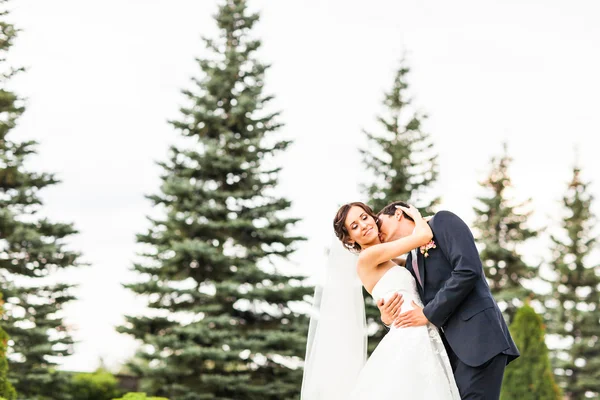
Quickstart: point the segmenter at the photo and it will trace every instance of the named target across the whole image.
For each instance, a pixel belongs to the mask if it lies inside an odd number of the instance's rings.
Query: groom
[[[505,366],[520,355],[511,337],[502,315],[489,289],[471,231],[459,217],[449,211],[439,211],[428,222],[433,232],[433,240],[427,245],[413,251],[407,256],[406,267],[415,278],[419,292],[425,306],[421,308],[413,304],[414,309],[397,316],[402,302],[401,296],[397,295],[385,304],[378,303],[384,324],[404,327],[425,325],[429,322],[438,327],[448,354],[462,399],[499,399]],[[408,206],[403,202],[393,202],[379,212],[380,238],[383,243],[410,235],[415,227],[414,220],[395,206]]]

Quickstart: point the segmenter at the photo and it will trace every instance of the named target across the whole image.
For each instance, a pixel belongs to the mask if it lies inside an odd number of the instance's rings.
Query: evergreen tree
[[[289,201],[274,194],[280,168],[273,166],[273,156],[287,148],[290,142],[276,139],[271,134],[279,128],[278,114],[264,110],[273,97],[263,94],[264,76],[267,67],[254,57],[261,41],[251,38],[250,31],[260,16],[247,10],[246,0],[226,0],[221,3],[216,19],[221,34],[217,40],[204,39],[213,56],[198,62],[205,77],[195,81],[195,89],[183,91],[191,105],[181,109],[181,118],[171,123],[188,142],[171,148],[169,161],[160,164],[163,169],[161,192],[148,198],[165,213],[163,217],[151,219],[151,227],[146,233],[138,235],[138,241],[149,250],[143,254],[145,261],[135,264],[133,268],[144,276],[143,282],[125,286],[138,294],[147,296],[152,315],[140,317],[130,316],[120,332],[131,334],[144,343],[137,357],[143,361],[128,366],[142,377],[142,390],[152,395],[168,397],[172,400],[231,399],[297,399],[301,385],[302,369],[297,367],[305,352],[307,317],[291,309],[294,303],[313,293],[312,289],[302,286],[303,277],[283,273],[275,265],[290,256],[300,238],[288,233],[288,229],[299,220],[282,215],[291,206]]]
[[[600,319],[600,296],[598,290],[600,286],[600,278],[597,272],[599,266],[589,264],[588,259],[590,254],[597,246],[597,239],[591,234],[596,225],[597,221],[591,210],[593,197],[588,190],[588,184],[581,180],[579,167],[574,167],[573,176],[563,200],[563,204],[566,210],[566,215],[562,220],[562,234],[552,236],[552,260],[549,265],[557,276],[553,281],[553,290],[546,304],[548,308],[548,332],[556,335],[568,344],[568,348],[558,349],[553,360],[558,381],[567,396],[571,399],[582,399],[590,396],[595,397],[600,396],[600,343],[598,339],[598,326]]]
[[[527,304],[518,309],[510,328],[514,340],[522,355],[507,367],[502,387],[501,400],[561,400],[560,390],[554,380],[548,355],[548,349],[545,343],[543,319]]]
[[[526,298],[531,292],[523,287],[523,282],[536,276],[537,267],[529,265],[523,261],[523,256],[519,254],[518,247],[538,234],[527,227],[527,222],[531,212],[524,211],[529,201],[517,205],[507,193],[512,187],[509,170],[512,159],[508,154],[507,146],[505,143],[502,156],[492,158],[492,166],[489,176],[480,184],[489,193],[484,196],[478,197],[479,205],[474,208],[476,216],[474,224],[478,244],[482,245],[480,255],[486,276],[492,292],[496,300],[506,304],[505,316],[511,321],[516,309],[518,300]]]
[[[376,212],[391,202],[401,200],[409,202],[422,210],[424,215],[433,214],[435,205],[439,202],[439,198],[430,198],[429,192],[438,175],[438,161],[433,149],[434,144],[430,134],[423,131],[423,125],[426,115],[414,110],[411,99],[407,93],[409,85],[407,79],[410,70],[405,59],[403,59],[394,79],[391,91],[385,94],[384,107],[386,112],[376,118],[382,129],[376,134],[365,131],[369,144],[369,148],[361,151],[366,168],[373,174],[371,182],[362,187],[369,197],[369,203]]]
[[[47,278],[58,269],[77,265],[78,254],[65,249],[65,239],[76,232],[70,224],[54,223],[37,215],[42,205],[39,196],[39,191],[58,182],[52,175],[27,171],[24,167],[25,159],[35,154],[35,141],[18,142],[9,137],[24,109],[23,101],[9,87],[10,79],[22,69],[12,69],[7,63],[7,54],[13,43],[17,34],[15,27],[6,21],[5,1],[0,1],[0,103],[0,289],[6,301],[5,329],[14,344],[9,350],[10,378],[22,399],[56,399],[57,387],[67,380],[53,370],[57,357],[68,355],[72,350],[72,339],[62,320],[61,311],[65,302],[73,299],[68,284],[50,284]]]
[[[439,198],[430,198],[428,191],[437,179],[438,171],[437,155],[433,151],[433,141],[428,133],[424,132],[422,128],[426,115],[414,110],[411,99],[407,93],[409,86],[407,79],[410,69],[403,58],[395,76],[392,88],[384,97],[384,115],[377,116],[377,120],[381,126],[381,131],[377,134],[366,132],[370,148],[361,151],[366,169],[372,173],[372,179],[369,185],[363,185],[363,190],[369,198],[368,202],[376,213],[391,202],[400,200],[409,202],[422,210],[423,215],[432,215]],[[369,350],[372,351],[382,338],[386,331],[380,321],[380,314],[371,296],[364,290],[367,323],[371,327],[377,327],[369,339]]]
[[[16,399],[16,392],[13,386],[8,380],[8,362],[6,356],[7,344],[8,340],[8,336],[2,327],[0,327],[0,399],[11,400]],[[2,296],[0,294],[0,321],[4,313]]]

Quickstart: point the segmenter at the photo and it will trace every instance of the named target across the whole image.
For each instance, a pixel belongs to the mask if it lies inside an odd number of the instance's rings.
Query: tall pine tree
[[[480,255],[491,290],[496,300],[506,304],[505,316],[511,321],[518,306],[518,300],[524,300],[531,292],[523,286],[523,282],[536,276],[537,267],[528,265],[518,251],[518,247],[537,235],[535,231],[527,227],[527,221],[532,212],[524,210],[529,201],[522,203],[516,203],[507,192],[511,191],[512,185],[509,170],[512,159],[508,154],[507,144],[503,144],[503,154],[499,157],[492,157],[490,175],[480,184],[488,193],[484,196],[478,197],[479,205],[474,207],[476,217],[474,223],[475,233],[478,244],[482,245]]]
[[[78,254],[66,249],[65,240],[77,231],[70,224],[54,223],[38,215],[42,205],[39,195],[39,191],[58,182],[52,175],[27,171],[24,166],[25,159],[34,154],[36,143],[32,141],[17,142],[10,135],[24,110],[24,102],[9,87],[11,78],[22,69],[12,69],[7,60],[7,54],[13,43],[17,34],[15,27],[7,21],[6,1],[0,1],[0,103],[0,289],[6,301],[5,308],[4,326],[14,345],[9,348],[10,377],[21,399],[57,399],[56,394],[61,392],[60,386],[67,379],[54,370],[58,357],[72,353],[72,339],[63,322],[61,313],[64,303],[74,299],[67,284],[51,284],[48,279],[56,270],[77,265]]]
[[[437,179],[438,173],[437,155],[433,150],[433,141],[430,135],[423,130],[423,125],[426,115],[415,110],[408,94],[409,85],[407,78],[410,70],[405,59],[402,59],[391,89],[384,97],[384,114],[376,117],[382,129],[377,133],[365,132],[369,144],[367,149],[361,150],[364,164],[372,176],[372,181],[367,185],[363,185],[363,192],[368,196],[370,204],[376,213],[391,202],[401,200],[406,201],[421,209],[424,215],[431,215],[440,198],[430,196],[431,187]],[[371,296],[364,290],[366,304],[367,321],[370,327],[377,327],[369,339],[369,348],[371,352],[386,332],[380,322],[380,314]]]
[[[204,39],[213,56],[198,61],[204,78],[194,81],[194,88],[183,92],[190,104],[172,124],[189,143],[171,147],[169,161],[160,164],[163,169],[161,192],[148,198],[164,212],[164,217],[152,219],[149,232],[138,235],[138,242],[146,246],[145,261],[133,266],[144,278],[143,282],[126,286],[138,294],[147,296],[152,314],[144,317],[130,316],[120,332],[131,334],[144,343],[137,356],[144,361],[130,366],[142,378],[142,389],[151,394],[177,400],[223,399],[296,399],[299,393],[302,371],[297,366],[305,353],[306,316],[292,310],[289,305],[312,293],[312,289],[299,285],[303,278],[282,273],[276,266],[290,256],[301,237],[290,235],[289,228],[299,220],[282,215],[291,206],[289,201],[274,194],[280,168],[273,166],[273,156],[287,148],[291,142],[271,136],[282,125],[277,121],[278,113],[270,113],[265,109],[273,97],[263,94],[264,77],[267,67],[255,58],[261,41],[251,38],[251,30],[260,17],[249,11],[245,0],[223,0],[216,17],[220,35],[216,40]]]
[[[518,309],[510,328],[514,340],[522,355],[507,367],[502,387],[501,400],[561,400],[560,390],[555,382],[548,355],[548,349],[545,343],[544,326],[541,317],[526,303],[524,306]]]
[[[432,214],[440,198],[430,196],[431,187],[437,179],[438,173],[437,154],[433,151],[434,144],[430,134],[422,130],[426,115],[414,109],[411,99],[407,93],[409,86],[407,79],[410,69],[403,58],[395,76],[392,88],[385,96],[384,101],[385,114],[376,117],[382,129],[377,133],[365,132],[369,144],[367,149],[361,150],[365,166],[372,174],[372,181],[362,187],[369,197],[370,204],[374,210],[378,211],[391,202],[401,200],[409,202],[422,210],[426,214]]]
[[[590,254],[597,246],[597,240],[591,232],[596,227],[597,221],[591,210],[593,197],[588,190],[588,184],[581,180],[579,167],[574,167],[573,176],[563,200],[566,215],[561,221],[562,234],[552,235],[552,260],[549,265],[556,275],[550,297],[546,302],[548,309],[548,331],[560,338],[568,347],[557,350],[553,359],[558,381],[567,396],[572,399],[582,399],[588,397],[598,397],[600,393],[600,344],[598,332],[600,317],[600,278],[597,272],[600,266],[591,264],[588,260]]]

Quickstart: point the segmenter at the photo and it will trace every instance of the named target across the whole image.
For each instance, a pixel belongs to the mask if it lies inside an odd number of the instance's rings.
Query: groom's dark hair
[[[400,201],[395,201],[385,206],[377,215],[378,217],[382,215],[394,216],[396,212],[397,208],[397,206],[400,206],[408,208],[409,206],[406,202]],[[402,212],[405,218],[409,219],[409,220],[414,222],[414,219],[404,212]]]

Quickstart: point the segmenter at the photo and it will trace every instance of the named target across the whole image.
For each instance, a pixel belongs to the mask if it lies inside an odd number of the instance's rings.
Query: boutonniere
[[[425,245],[420,247],[420,251],[424,256],[426,258],[429,256],[428,251],[431,249],[435,249],[436,247],[436,245],[434,241],[432,239],[430,242]]]

